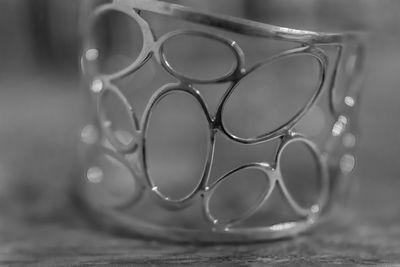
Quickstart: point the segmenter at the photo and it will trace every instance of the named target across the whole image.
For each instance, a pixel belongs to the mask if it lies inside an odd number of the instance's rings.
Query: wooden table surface
[[[273,265],[280,266],[362,265],[374,265],[393,266],[400,263],[400,213],[394,201],[398,200],[396,188],[386,185],[376,186],[363,186],[351,203],[341,210],[328,222],[320,226],[312,232],[287,240],[254,244],[240,245],[224,245],[202,246],[175,244],[144,240],[138,240],[115,236],[83,226],[79,223],[66,225],[54,223],[50,224],[32,224],[9,222],[2,222],[0,229],[0,265],[9,266],[102,266],[161,265],[230,266],[234,265],[247,266]],[[375,190],[386,193],[374,195]]]

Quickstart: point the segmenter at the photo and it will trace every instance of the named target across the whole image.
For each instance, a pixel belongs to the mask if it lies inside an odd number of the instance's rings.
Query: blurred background
[[[82,97],[85,88],[82,84],[79,70],[80,42],[80,1],[44,0],[0,0],[0,214],[3,219],[14,219],[31,222],[56,221],[67,223],[79,220],[69,191],[76,178],[83,175],[77,151],[79,132],[87,117],[85,103]],[[278,25],[303,29],[334,31],[349,29],[360,29],[370,31],[368,65],[361,111],[361,134],[357,170],[354,175],[357,181],[357,190],[352,191],[352,205],[354,212],[364,210],[363,216],[369,219],[379,216],[390,221],[391,215],[377,209],[384,203],[400,200],[399,166],[400,162],[400,125],[397,121],[397,116],[400,112],[400,78],[398,74],[400,70],[400,2],[393,0],[357,0],[353,1],[339,0],[278,0],[266,1],[262,0],[242,1],[223,0],[217,1],[192,1],[185,1],[185,4]],[[366,208],[372,212],[365,212]]]

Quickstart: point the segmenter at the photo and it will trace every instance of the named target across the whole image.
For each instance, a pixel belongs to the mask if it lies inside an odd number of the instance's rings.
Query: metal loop
[[[139,138],[138,130],[139,125],[134,110],[131,106],[126,98],[116,86],[108,84],[98,93],[97,100],[97,112],[101,127],[107,139],[118,152],[123,153],[133,153],[137,150],[138,146]],[[109,94],[113,94],[120,101],[123,108],[129,120],[131,131],[128,133],[132,135],[132,140],[127,144],[122,143],[118,138],[115,133],[112,129],[112,123],[114,122],[108,120],[106,114],[105,115],[106,110],[103,103],[105,99]]]
[[[213,159],[214,151],[214,135],[212,127],[212,121],[209,115],[207,105],[198,91],[191,87],[186,86],[182,84],[167,84],[158,90],[153,96],[149,102],[144,113],[142,122],[141,151],[141,160],[145,176],[149,186],[151,189],[153,194],[160,200],[163,205],[174,208],[185,208],[198,193],[204,188],[207,183]],[[188,194],[184,197],[180,199],[172,199],[159,191],[157,186],[149,175],[148,168],[146,142],[148,128],[154,108],[158,105],[159,102],[170,94],[179,93],[179,92],[187,94],[191,97],[198,103],[202,110],[208,125],[209,125],[209,134],[207,147],[207,154],[202,175],[193,191]]]
[[[203,206],[205,214],[208,220],[215,226],[224,229],[231,228],[232,226],[244,221],[256,213],[260,208],[268,199],[272,193],[275,187],[275,172],[268,164],[264,163],[254,163],[241,166],[229,172],[224,175],[211,185],[207,187],[204,193],[204,202]],[[216,191],[227,180],[231,178],[234,174],[244,170],[248,170],[250,169],[261,171],[268,182],[268,186],[253,205],[245,212],[236,216],[228,221],[220,221],[213,215],[211,211],[210,202]]]
[[[175,77],[179,80],[188,83],[206,84],[217,83],[221,83],[232,80],[232,78],[238,76],[241,72],[244,67],[244,54],[242,50],[238,44],[234,41],[228,38],[222,36],[201,31],[187,30],[181,30],[168,33],[163,36],[159,39],[155,54],[158,61],[163,66],[166,71]],[[180,36],[196,36],[211,40],[216,41],[221,44],[228,48],[232,53],[234,57],[234,64],[228,72],[217,77],[208,79],[203,79],[194,77],[190,77],[183,73],[178,72],[170,63],[167,58],[165,54],[165,46],[168,41]]]
[[[131,177],[135,183],[132,189],[132,193],[127,200],[119,204],[112,207],[113,209],[120,210],[124,210],[130,208],[138,203],[142,198],[145,191],[145,187],[143,183],[140,178],[140,175],[131,165],[125,158],[125,157],[108,148],[103,146],[98,146],[100,147],[96,147],[97,153],[100,157],[101,156],[109,157],[121,164],[127,169]],[[114,177],[108,177],[105,179],[114,179]],[[89,168],[90,166],[86,166]]]
[[[277,184],[280,188],[287,202],[296,213],[297,215],[302,216],[308,216],[313,215],[322,211],[324,207],[327,202],[329,195],[329,177],[327,163],[321,152],[319,150],[315,143],[304,137],[299,134],[291,134],[284,137],[282,142],[278,150],[276,157]],[[320,181],[320,188],[317,203],[313,204],[310,208],[305,208],[298,204],[288,189],[282,175],[281,164],[281,159],[282,155],[287,147],[296,142],[303,143],[306,147],[311,153],[317,165],[318,172],[318,176]]]
[[[112,149],[101,147],[99,153],[111,156],[126,166],[139,185],[130,202],[121,208],[135,205],[141,198],[144,190],[156,198],[159,204],[168,209],[182,209],[188,207],[202,196],[202,209],[210,226],[208,230],[171,227],[142,221],[118,210],[99,209],[99,213],[108,216],[131,231],[140,234],[182,241],[229,242],[240,242],[280,238],[294,235],[313,226],[328,204],[331,196],[331,178],[328,172],[327,156],[318,149],[317,145],[305,137],[292,132],[298,123],[316,103],[327,83],[332,114],[353,115],[351,98],[344,107],[334,107],[333,98],[337,70],[341,65],[344,56],[341,49],[333,63],[329,61],[322,47],[327,45],[341,48],[348,44],[356,45],[350,54],[356,61],[353,69],[348,71],[348,75],[353,79],[348,85],[349,90],[347,95],[357,100],[362,78],[364,48],[358,33],[321,33],[285,28],[227,16],[214,14],[160,1],[134,0],[114,0],[110,3],[102,5],[93,11],[89,19],[89,28],[84,52],[97,47],[91,35],[95,25],[105,13],[114,11],[127,15],[137,23],[142,32],[143,46],[138,56],[127,67],[110,74],[100,73],[96,60],[89,60],[86,56],[82,56],[82,69],[93,83],[92,94],[97,106],[97,118],[100,122],[102,132],[111,145]],[[224,109],[241,81],[262,67],[284,58],[300,55],[307,55],[316,59],[319,67],[318,83],[311,97],[294,116],[275,129],[250,138],[236,136],[224,125]],[[176,93],[184,93],[193,98],[200,107],[208,126],[207,152],[201,176],[191,192],[179,199],[172,199],[161,192],[149,174],[146,144],[147,134],[152,114],[161,100]],[[179,71],[168,60],[165,50],[165,44],[170,40],[181,36],[195,36],[215,41],[228,48],[235,58],[231,69],[225,73],[212,78],[191,77]],[[245,56],[242,49],[235,41],[223,36],[202,31],[180,30],[167,33],[156,40],[149,25],[140,15],[139,11],[147,11],[209,26],[245,35],[281,40],[299,44],[298,48],[288,50],[260,62],[247,69],[244,64]],[[218,221],[210,209],[210,202],[216,191],[237,172],[251,169],[262,172],[269,185],[251,207],[245,212],[228,221]],[[281,158],[286,148],[296,142],[300,142],[306,146],[314,158],[318,168],[320,186],[317,202],[310,208],[304,208],[295,200],[285,183],[281,168]],[[258,144],[282,138],[273,163],[252,163],[241,166],[228,172],[216,181],[210,184],[210,175],[214,157],[216,136],[220,132],[235,143],[246,144]],[[139,123],[135,113],[125,96],[113,82],[132,74],[144,65],[153,55],[163,69],[177,79],[178,83],[164,85],[155,92],[148,103]],[[254,215],[269,198],[276,188],[280,189],[285,200],[300,219],[268,226],[252,227],[241,227],[240,224]],[[133,140],[126,145],[120,142],[108,123],[103,102],[108,93],[115,95],[129,117]],[[225,92],[218,105],[216,115],[211,115],[205,101],[199,91],[194,88],[192,84],[208,84],[230,82],[230,86]],[[128,153],[138,158],[134,163],[127,160]],[[334,71],[329,80],[328,67],[333,64]],[[354,129],[354,123],[350,123],[349,129]],[[133,164],[138,164],[137,171]]]
[[[323,88],[326,75],[327,65],[327,59],[325,54],[321,51],[312,47],[301,47],[295,49],[289,50],[274,56],[255,65],[249,69],[243,77],[226,92],[218,108],[217,119],[221,124],[221,129],[227,137],[237,142],[245,144],[254,144],[263,142],[283,136],[288,131],[292,129],[305,115],[312,107],[321,94]],[[318,60],[320,70],[316,87],[312,96],[304,106],[291,118],[276,129],[258,136],[251,138],[245,138],[233,135],[227,128],[224,123],[224,109],[230,98],[240,83],[240,81],[251,75],[255,71],[266,65],[271,64],[283,58],[297,56],[300,55],[308,55]]]
[[[143,40],[142,48],[137,58],[126,67],[111,74],[101,73],[100,72],[97,65],[95,61],[91,61],[87,59],[85,55],[82,57],[82,61],[83,69],[90,73],[95,73],[95,75],[101,77],[106,81],[111,81],[115,80],[120,79],[134,72],[142,66],[150,58],[152,44],[154,43],[154,38],[149,25],[144,19],[132,9],[128,8],[124,6],[112,4],[108,4],[100,6],[96,9],[88,20],[88,33],[87,33],[90,38],[87,43],[88,44],[84,52],[94,48],[90,45],[95,45],[94,40],[92,34],[94,28],[97,22],[106,14],[114,11],[126,15],[135,21],[139,26],[142,32],[142,36]]]

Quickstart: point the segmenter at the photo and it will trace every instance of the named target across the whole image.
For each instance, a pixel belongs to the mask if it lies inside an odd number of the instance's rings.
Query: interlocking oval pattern
[[[321,208],[325,205],[328,195],[328,188],[329,180],[325,158],[321,157],[321,153],[315,144],[299,134],[291,134],[284,137],[278,150],[274,164],[262,163],[254,163],[241,166],[227,173],[211,185],[206,188],[204,204],[205,213],[210,221],[215,225],[224,229],[227,229],[245,220],[253,215],[269,198],[274,190],[278,187],[281,191],[288,204],[297,215],[303,217],[311,216],[319,213]],[[245,169],[254,169],[263,172],[270,185],[254,205],[242,215],[226,222],[221,222],[214,217],[210,210],[210,201],[217,188],[227,179],[237,172],[244,170]],[[317,163],[318,175],[320,182],[319,194],[317,202],[307,209],[301,206],[292,196],[285,183],[281,170],[281,158],[282,154],[289,145],[296,142],[301,142],[309,149]]]
[[[165,207],[180,209],[189,206],[199,194],[203,199],[203,208],[207,218],[217,229],[228,229],[247,219],[258,211],[276,188],[280,189],[285,199],[296,215],[306,218],[312,218],[320,213],[327,201],[329,193],[329,179],[327,163],[325,157],[314,143],[297,133],[293,133],[293,129],[311,108],[321,94],[327,82],[328,59],[324,51],[318,47],[308,44],[284,52],[262,61],[247,69],[245,67],[245,56],[243,50],[235,41],[221,35],[213,34],[201,31],[185,30],[170,32],[157,39],[153,34],[150,27],[137,11],[131,8],[118,4],[111,3],[97,7],[90,20],[90,29],[106,13],[112,11],[120,12],[128,16],[139,25],[142,32],[143,46],[137,58],[127,67],[110,74],[99,73],[96,67],[96,62],[83,58],[83,70],[94,80],[101,81],[101,90],[92,90],[92,95],[96,102],[97,108],[97,114],[103,133],[115,151],[107,152],[116,155],[138,154],[140,169],[140,173],[135,173],[133,178],[145,183],[149,192]],[[223,122],[225,105],[241,80],[263,66],[285,57],[290,57],[303,54],[318,60],[319,72],[319,79],[313,94],[307,103],[291,118],[276,129],[253,138],[244,138],[233,135],[226,127]],[[153,110],[164,97],[177,93],[186,93],[196,101],[203,112],[209,127],[209,132],[207,153],[202,175],[194,189],[182,199],[172,199],[160,192],[148,171],[146,140],[147,131]],[[202,79],[189,76],[176,70],[169,62],[165,54],[165,43],[173,38],[187,35],[196,36],[218,42],[231,51],[235,63],[229,72],[213,79]],[[245,169],[254,169],[263,173],[270,185],[255,204],[245,213],[230,221],[220,223],[210,211],[210,200],[218,187],[233,174]],[[319,195],[317,202],[310,208],[305,208],[298,204],[292,196],[283,179],[281,169],[281,156],[287,147],[296,142],[302,142],[311,152],[317,164],[320,182]],[[274,163],[253,163],[241,166],[227,173],[213,183],[209,183],[215,148],[215,137],[218,132],[223,133],[226,137],[236,142],[246,144],[257,144],[280,138],[280,144]],[[147,105],[143,117],[139,120],[127,99],[113,82],[133,73],[146,63],[153,55],[162,68],[181,82],[174,84],[168,84],[157,90]],[[108,94],[114,94],[120,101],[130,119],[132,140],[127,144],[119,142],[110,128],[104,114],[103,99]],[[218,106],[216,114],[212,116],[200,92],[195,88],[195,84],[211,84],[231,82],[231,85],[224,94]],[[90,41],[86,45],[86,50],[94,48],[96,44]],[[132,198],[137,200],[140,196]],[[121,156],[113,156],[117,159]],[[138,194],[142,195],[139,189]]]

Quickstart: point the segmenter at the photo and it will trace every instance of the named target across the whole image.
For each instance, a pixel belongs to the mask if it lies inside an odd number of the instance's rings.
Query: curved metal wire
[[[231,139],[237,142],[245,144],[254,144],[280,137],[295,126],[305,115],[315,103],[318,98],[321,94],[324,84],[327,66],[327,59],[324,53],[319,50],[312,47],[301,47],[299,48],[291,49],[260,62],[246,70],[245,69],[238,80],[224,95],[220,104],[219,104],[216,116],[223,132]],[[246,138],[235,136],[225,127],[223,118],[224,108],[229,100],[230,97],[242,80],[253,73],[253,72],[266,65],[287,57],[293,57],[299,55],[307,55],[316,59],[319,64],[319,70],[318,81],[314,90],[314,92],[310,98],[303,107],[300,108],[295,115],[276,129],[258,136],[251,138]]]
[[[313,107],[325,88],[329,89],[330,110],[334,116],[352,116],[354,111],[351,99],[356,102],[361,86],[364,51],[361,34],[355,33],[321,33],[285,28],[227,16],[218,15],[160,1],[136,0],[114,0],[113,2],[96,8],[90,17],[85,52],[96,48],[96,44],[90,36],[93,29],[102,16],[110,12],[119,12],[130,17],[141,28],[143,41],[141,52],[127,67],[110,74],[100,73],[95,61],[83,56],[82,63],[84,73],[92,78],[92,94],[97,106],[97,115],[104,135],[119,156],[124,157],[129,154],[135,154],[138,160],[134,164],[138,164],[142,173],[136,174],[145,185],[145,191],[154,197],[161,206],[171,209],[181,209],[189,207],[199,196],[203,198],[203,210],[206,218],[210,223],[210,229],[206,231],[166,227],[141,221],[140,218],[128,218],[123,214],[100,210],[136,233],[177,240],[218,241],[243,241],[279,238],[296,234],[314,225],[330,201],[330,186],[332,182],[329,173],[326,151],[320,151],[315,143],[303,136],[294,132],[295,126]],[[247,138],[233,135],[224,124],[224,108],[240,82],[259,68],[286,57],[293,57],[300,55],[310,56],[318,61],[319,73],[317,85],[311,97],[295,115],[276,129],[258,136]],[[146,147],[148,126],[154,109],[162,99],[178,93],[185,93],[194,99],[200,107],[208,124],[208,136],[207,153],[201,176],[192,191],[180,199],[171,199],[160,190],[149,173]],[[182,30],[170,32],[157,39],[146,21],[138,14],[142,10],[175,17],[189,21],[219,28],[242,34],[288,41],[298,43],[299,47],[284,52],[262,61],[249,68],[245,68],[245,54],[236,42],[222,35],[212,34],[204,31]],[[180,36],[194,36],[218,42],[232,52],[234,63],[229,71],[217,77],[206,79],[191,76],[176,70],[168,60],[165,51],[166,42]],[[219,187],[234,174],[246,169],[261,171],[270,184],[258,199],[247,211],[228,221],[218,221],[210,208],[210,201]],[[288,146],[298,142],[304,144],[311,153],[317,165],[320,185],[317,201],[309,208],[302,207],[293,197],[285,183],[281,168],[281,156]],[[210,174],[215,151],[215,139],[219,132],[237,143],[248,144],[261,144],[280,137],[281,142],[276,155],[275,162],[252,163],[235,168],[210,184]],[[114,82],[135,72],[153,56],[165,70],[180,82],[173,84],[168,84],[157,90],[148,103],[143,116],[139,122],[133,108]],[[281,190],[283,196],[296,215],[302,217],[298,221],[281,223],[276,225],[244,228],[239,225],[257,212],[277,188]],[[105,95],[112,93],[118,98],[125,110],[131,124],[133,140],[127,144],[121,144],[108,124],[102,102]],[[231,82],[219,103],[216,114],[211,114],[200,92],[196,89],[195,84],[211,84]],[[334,102],[338,70],[343,64],[343,48],[349,45],[352,49],[349,54],[353,64],[349,63],[347,69],[348,81],[342,105],[336,106]],[[338,53],[332,66],[323,48],[328,45],[338,48]],[[337,120],[341,129],[340,136],[347,132],[351,131],[343,121]],[[333,68],[332,74],[328,74],[328,67]],[[331,147],[337,143],[329,143],[326,147]],[[135,200],[139,199],[142,194],[137,194]]]
[[[100,123],[102,129],[110,142],[118,152],[125,153],[131,153],[135,152],[138,147],[138,131],[139,127],[138,122],[134,110],[126,98],[116,86],[110,84],[105,86],[98,92],[97,101],[97,113]],[[115,133],[112,129],[113,122],[109,120],[105,114],[106,110],[104,107],[103,102],[109,94],[114,94],[123,106],[127,116],[130,123],[130,129],[129,133],[132,137],[132,139],[129,143],[125,144],[120,141],[117,137]]]
[[[196,84],[207,84],[222,83],[234,80],[239,78],[242,74],[244,66],[244,54],[242,50],[238,44],[234,41],[230,39],[220,35],[212,34],[206,32],[190,30],[181,30],[172,32],[166,34],[159,39],[156,46],[156,50],[155,54],[158,61],[164,68],[168,73],[177,78],[181,81],[185,83]],[[179,36],[196,36],[216,41],[222,44],[229,49],[232,53],[234,57],[235,61],[230,71],[218,77],[210,79],[204,79],[189,77],[186,75],[175,70],[168,61],[165,54],[164,49],[165,44],[170,40]]]
[[[142,199],[146,189],[145,184],[137,177],[140,177],[140,174],[123,155],[109,148],[102,146],[97,147],[93,148],[88,151],[91,155],[96,154],[95,157],[104,156],[113,160],[124,166],[129,173],[131,177],[130,178],[135,182],[132,188],[132,193],[127,199],[120,203],[111,205],[111,208],[120,211],[124,212],[126,210],[139,203],[141,199]],[[97,164],[93,164],[91,161],[88,167],[89,168],[94,166],[98,167]],[[92,203],[99,208],[105,208],[96,203]],[[112,179],[112,177],[106,177],[106,179]]]
[[[204,189],[209,178],[214,154],[215,144],[215,133],[213,129],[213,124],[212,119],[209,114],[207,106],[200,93],[200,92],[193,88],[182,84],[169,84],[159,89],[150,100],[143,116],[142,124],[141,160],[146,179],[153,193],[163,201],[160,202],[168,206],[173,206],[177,208],[185,208],[187,203],[194,199],[195,196]],[[193,191],[181,199],[172,199],[160,192],[153,180],[150,176],[148,170],[146,147],[147,130],[151,117],[152,112],[157,105],[161,100],[169,95],[177,94],[175,93],[184,93],[194,98],[201,108],[204,114],[205,119],[209,126],[209,132],[207,154],[202,175]]]

